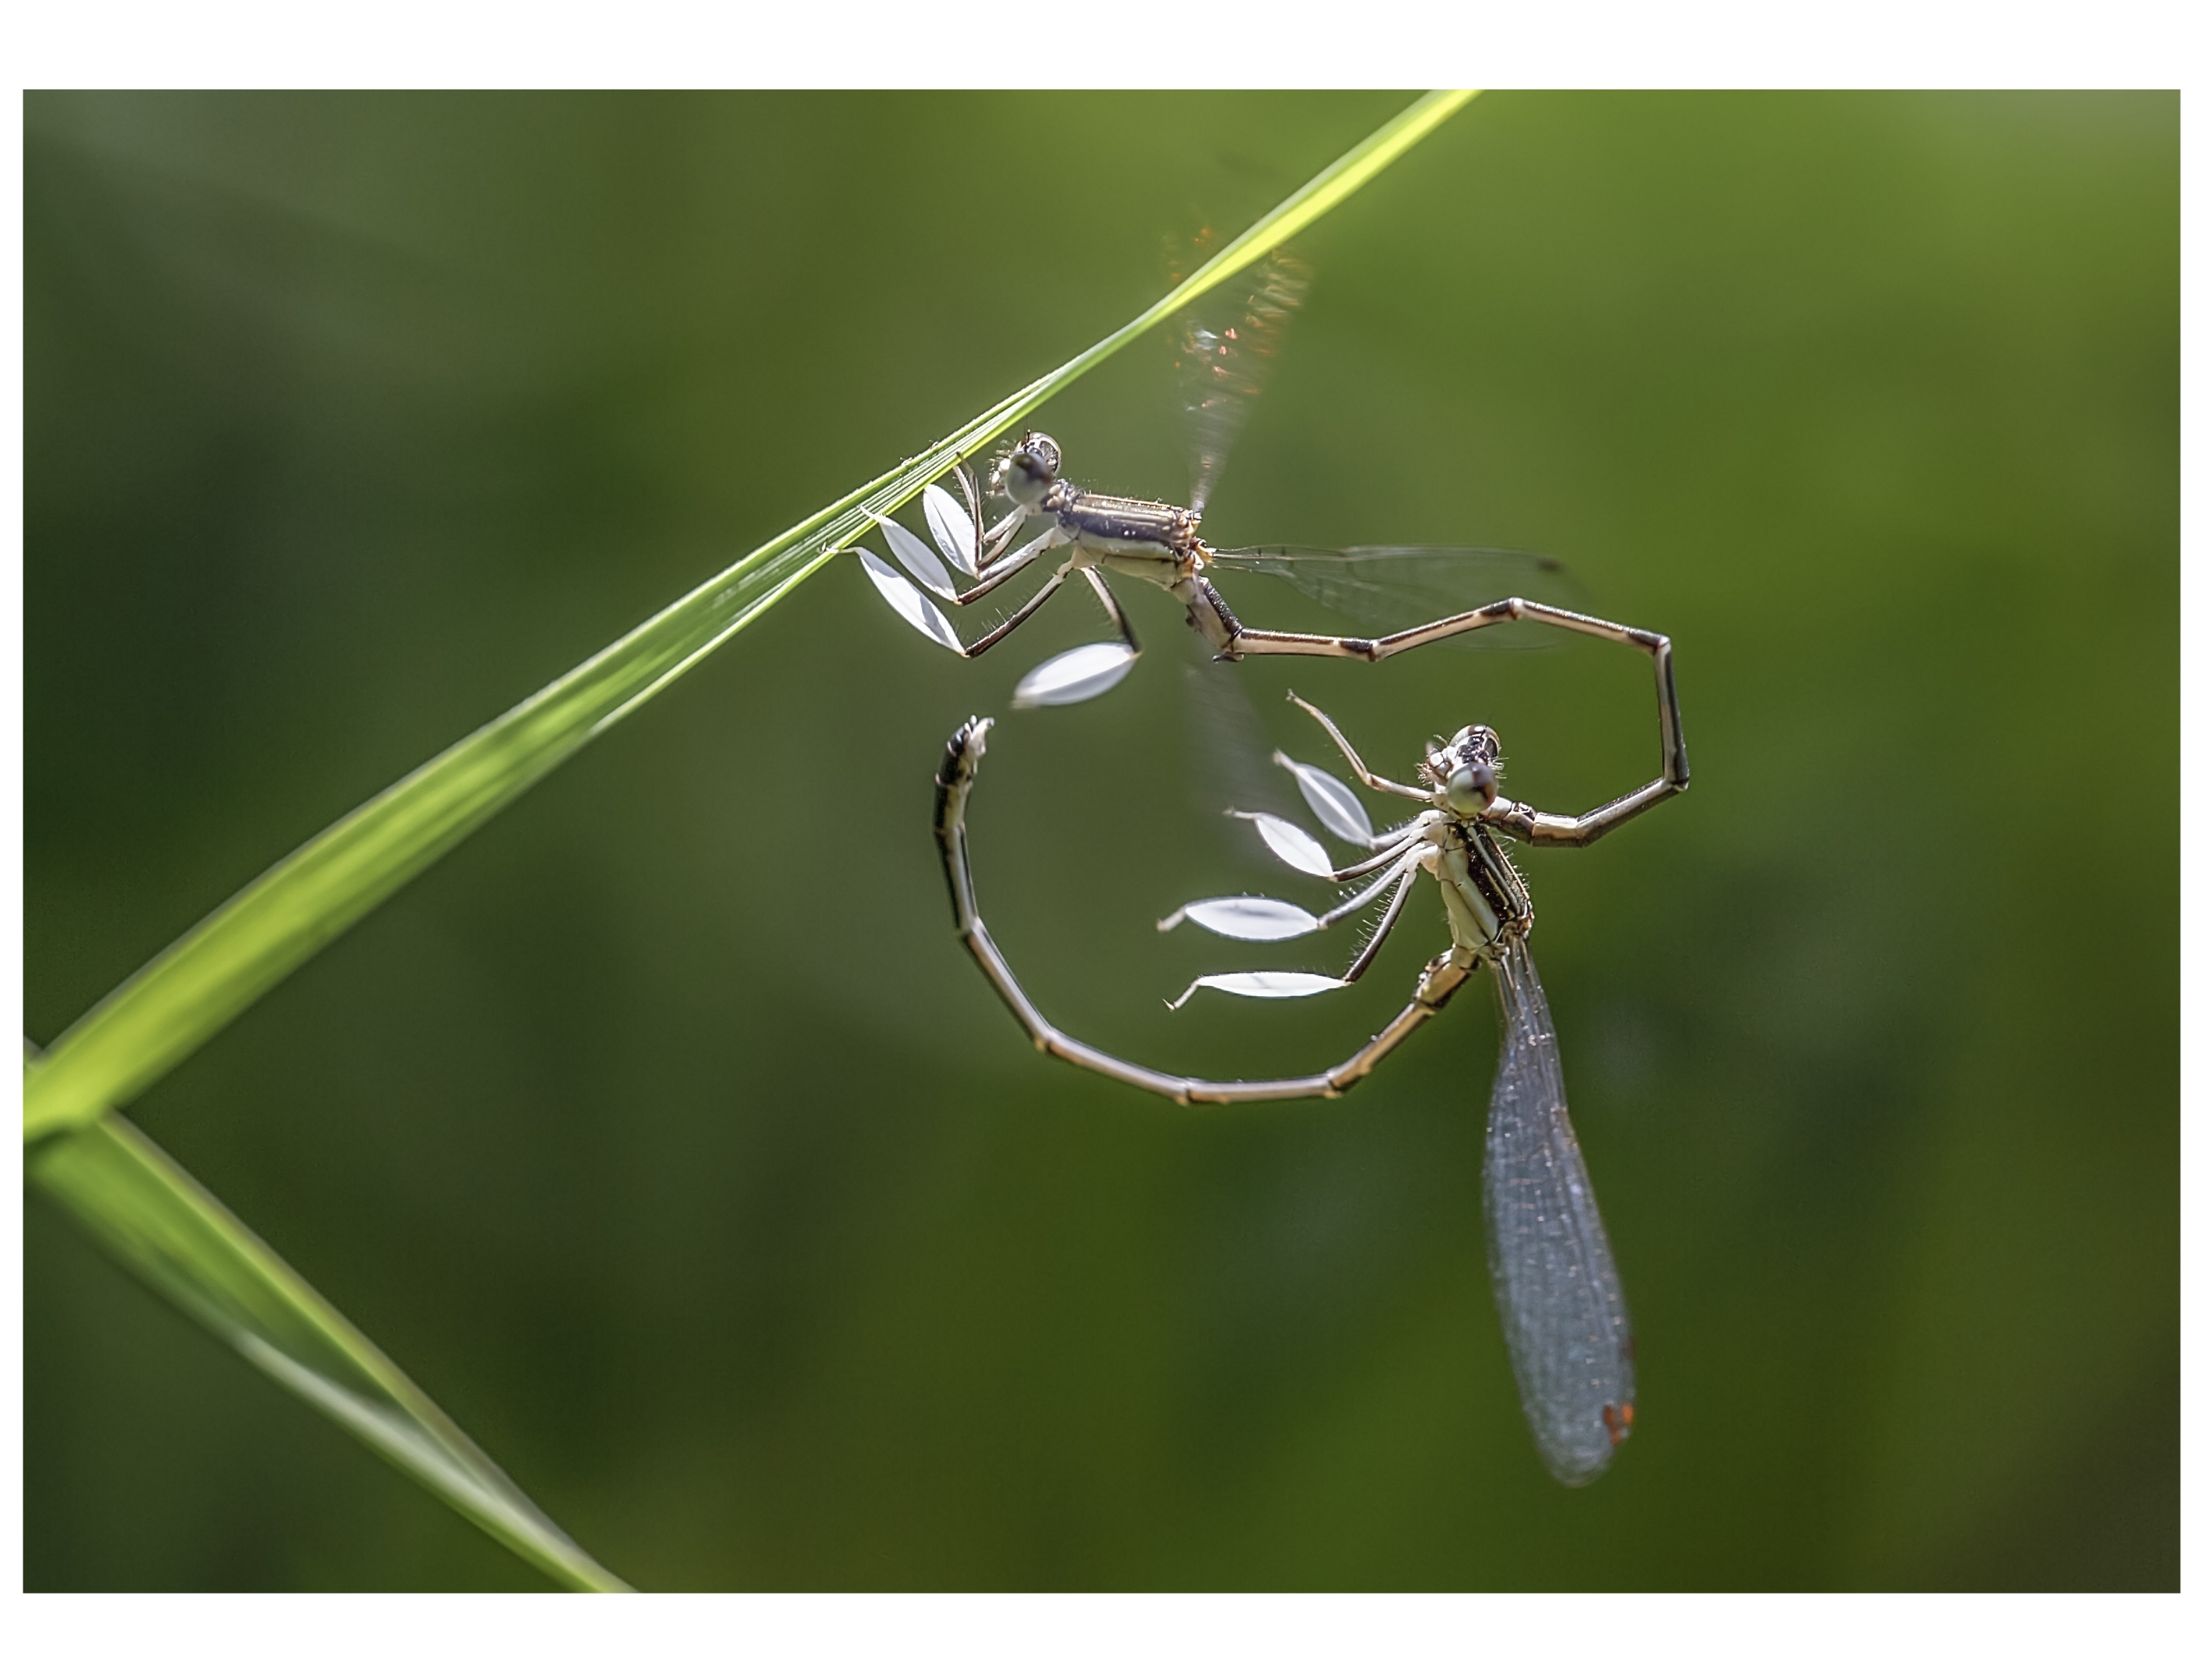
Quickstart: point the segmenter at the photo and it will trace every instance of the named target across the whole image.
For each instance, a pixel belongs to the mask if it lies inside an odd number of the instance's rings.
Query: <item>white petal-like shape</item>
[[[869,578],[887,601],[912,626],[945,648],[964,656],[966,647],[957,631],[943,613],[894,568],[867,549],[856,549]]]
[[[948,493],[933,483],[924,489],[923,498],[925,517],[933,537],[948,561],[956,568],[970,576],[978,576],[974,560],[978,547],[974,526],[966,510]]]
[[[948,600],[955,593],[950,575],[928,546],[897,522],[879,517],[877,522],[896,559],[925,587]]]
[[[1185,918],[1216,934],[1231,938],[1256,941],[1274,941],[1294,938],[1317,930],[1321,925],[1314,916],[1297,905],[1262,897],[1243,896],[1201,900],[1186,904],[1159,924],[1160,931],[1167,931]]]
[[[1138,655],[1124,643],[1086,644],[1054,656],[1028,672],[1017,686],[1011,704],[1018,709],[1069,704],[1087,699],[1114,687],[1127,674]]]
[[[1368,814],[1350,788],[1329,772],[1293,760],[1277,750],[1274,761],[1292,772],[1309,807],[1329,832],[1352,843],[1372,848],[1375,837]]]
[[[1268,813],[1255,813],[1231,811],[1228,815],[1254,822],[1264,843],[1281,860],[1303,873],[1326,878],[1333,874],[1333,865],[1319,843],[1292,823]]]
[[[1168,1007],[1178,1010],[1201,988],[1259,999],[1299,998],[1345,987],[1348,982],[1330,976],[1301,971],[1252,971],[1200,976]]]

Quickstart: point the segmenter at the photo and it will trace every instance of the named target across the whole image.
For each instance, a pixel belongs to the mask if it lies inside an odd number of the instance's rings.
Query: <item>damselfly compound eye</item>
[[[1061,462],[1060,449],[1049,435],[1036,431],[1025,433],[992,474],[992,491],[1008,497],[1022,507],[1033,511],[1058,478]]]
[[[1446,796],[1454,811],[1462,815],[1473,815],[1487,810],[1495,797],[1497,781],[1496,766],[1485,761],[1463,764],[1452,771],[1446,783]]]
[[[1060,469],[1061,454],[1056,441],[1048,435],[1039,432],[1031,432],[1023,435],[1015,451],[1014,461],[1016,465],[1046,480],[1056,479]]]

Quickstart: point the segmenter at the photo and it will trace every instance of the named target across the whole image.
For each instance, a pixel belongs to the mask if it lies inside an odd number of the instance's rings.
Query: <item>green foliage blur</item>
[[[1186,636],[1165,596],[1124,589],[1150,652],[1121,690],[1066,713],[1007,713],[1021,673],[1100,626],[1078,591],[988,659],[962,666],[911,633],[841,561],[594,746],[131,1106],[133,1116],[402,1363],[583,1544],[643,1587],[2178,1587],[2178,104],[2176,97],[1487,95],[1299,242],[1316,283],[1207,517],[1216,541],[1499,543],[1562,556],[1598,609],[1674,637],[1695,786],[1594,849],[1528,859],[1573,1107],[1634,1312],[1642,1362],[1638,1433],[1595,1487],[1554,1485],[1524,1438],[1483,1269],[1478,1177],[1494,1030],[1482,988],[1340,1103],[1189,1113],[1035,1056],[952,939],[928,818],[940,744],[971,711],[1000,716],[972,814],[984,910],[1039,1001],[1091,1042],[1191,1073],[1305,1073],[1386,1019],[1442,931],[1423,904],[1359,988],[1299,1003],[1158,1000],[1251,952],[1152,919],[1207,892],[1299,892],[1222,822],[1185,699]],[[1402,95],[29,98],[26,103],[26,1032],[41,1042],[289,847],[715,570],[1136,313],[1194,231],[1240,227],[1403,104]],[[529,1568],[139,1289],[35,1199],[26,1227],[25,1574],[32,1588],[530,1587]],[[1656,771],[1646,668],[1598,645],[1242,672],[1269,745],[1330,762],[1281,691],[1293,679],[1389,771],[1469,721],[1499,728],[1516,796],[1580,809]],[[1188,484],[1163,342],[1124,354],[1042,414],[1081,483],[1176,499]],[[1246,620],[1320,628],[1316,608],[1245,584]]]

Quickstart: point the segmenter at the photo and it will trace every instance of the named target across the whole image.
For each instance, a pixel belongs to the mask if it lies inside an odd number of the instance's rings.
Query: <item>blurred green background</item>
[[[2178,98],[1554,96],[1481,99],[1299,242],[1316,283],[1207,520],[1216,541],[1507,543],[1565,557],[1599,608],[1675,638],[1695,789],[1596,849],[1529,862],[1574,1109],[1637,1319],[1643,1387],[1636,1438],[1592,1489],[1552,1484],[1526,1441],[1484,1277],[1478,1177],[1494,1025],[1478,989],[1343,1103],[1191,1114],[1036,1057],[952,940],[928,823],[940,743],[971,710],[1003,716],[974,807],[984,908],[1040,1002],[1093,1042],[1196,1073],[1304,1073],[1361,1042],[1443,939],[1423,904],[1360,988],[1297,1004],[1158,1000],[1238,952],[1150,920],[1192,896],[1290,885],[1196,806],[1172,604],[1128,589],[1153,652],[1109,698],[1065,713],[1004,715],[1021,672],[1099,626],[1075,596],[990,659],[962,667],[906,630],[841,561],[498,820],[132,1106],[134,1117],[400,1361],[584,1545],[645,1587],[2178,1587]],[[979,97],[58,97],[26,100],[26,1030],[41,1042],[288,848],[717,569],[1128,318],[1161,289],[1171,240],[1249,220],[1403,104],[1402,95]],[[34,1199],[26,1226],[25,1574],[33,1588],[530,1587],[530,1570],[154,1300]],[[1291,674],[1397,774],[1431,732],[1494,723],[1519,796],[1573,809],[1634,784],[1656,762],[1645,668],[1594,645],[1245,674],[1274,740],[1327,761],[1280,691]],[[1080,482],[1174,498],[1187,486],[1163,339],[1126,353],[1043,414]],[[1318,625],[1316,611],[1246,588],[1246,619]]]

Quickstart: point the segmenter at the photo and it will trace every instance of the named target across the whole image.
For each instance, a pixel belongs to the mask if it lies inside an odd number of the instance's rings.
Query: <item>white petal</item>
[[[1136,651],[1122,643],[1090,644],[1053,656],[1028,673],[1017,686],[1012,703],[1016,709],[1074,704],[1107,691],[1122,680],[1137,656]]]
[[[1299,971],[1256,971],[1205,976],[1195,980],[1184,994],[1167,1006],[1178,1010],[1201,988],[1260,999],[1302,997],[1345,987],[1348,982],[1330,976]]]
[[[866,549],[854,549],[863,560],[868,577],[885,599],[913,627],[948,650],[964,655],[966,646],[948,618],[895,569]]]
[[[1297,937],[1317,930],[1320,925],[1316,916],[1296,905],[1261,897],[1244,896],[1200,900],[1186,904],[1158,925],[1165,932],[1185,918],[1213,932],[1227,937],[1257,941],[1274,941]]]
[[[938,547],[953,566],[971,576],[978,576],[974,559],[978,547],[973,523],[964,508],[945,490],[933,484],[924,488],[923,498],[925,518]]]
[[[1333,875],[1333,867],[1326,853],[1318,842],[1290,822],[1268,813],[1253,813],[1231,811],[1228,815],[1254,822],[1264,843],[1281,860],[1301,873],[1322,878]]]
[[[1375,837],[1367,813],[1349,787],[1326,771],[1293,760],[1277,750],[1274,761],[1293,773],[1309,807],[1328,831],[1352,843],[1372,848]]]
[[[896,522],[879,517],[877,522],[898,560],[924,586],[947,599],[955,593],[948,573],[929,547]]]

